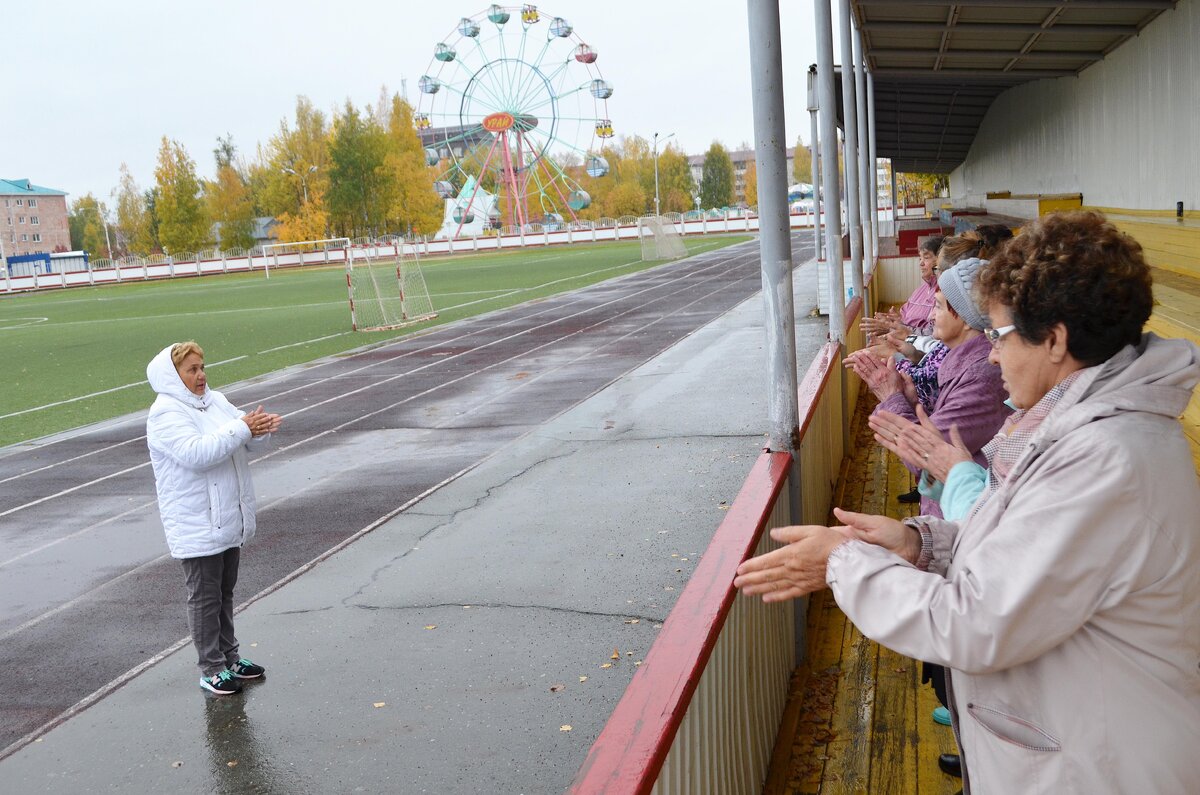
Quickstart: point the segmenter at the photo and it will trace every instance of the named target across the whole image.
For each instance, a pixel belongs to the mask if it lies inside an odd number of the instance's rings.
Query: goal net
[[[346,277],[349,296],[352,327],[355,331],[373,331],[400,328],[436,317],[428,289],[418,259],[404,255],[402,243],[397,242],[394,246],[380,246],[348,247],[346,262]]]
[[[298,267],[331,264],[340,264],[346,261],[347,253],[351,246],[351,241],[347,237],[319,240],[269,244],[262,246],[264,271],[269,279],[271,269],[277,269],[281,267]]]
[[[686,247],[671,221],[660,216],[647,216],[639,218],[639,234],[643,261],[672,260],[686,256]]]

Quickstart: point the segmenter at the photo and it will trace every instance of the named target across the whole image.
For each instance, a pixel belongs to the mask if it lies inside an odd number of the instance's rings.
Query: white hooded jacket
[[[147,417],[147,441],[155,477],[160,514],[172,558],[181,559],[212,555],[247,543],[255,533],[255,500],[247,458],[247,448],[256,447],[267,438],[253,439],[249,428],[240,418],[244,413],[233,406],[220,392],[207,388],[201,397],[186,388],[170,358],[173,346],[166,347],[147,366],[147,380],[158,395]]]

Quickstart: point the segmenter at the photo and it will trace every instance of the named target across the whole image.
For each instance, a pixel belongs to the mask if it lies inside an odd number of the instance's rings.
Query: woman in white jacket
[[[239,680],[261,677],[266,669],[241,656],[233,625],[233,591],[237,578],[241,548],[255,533],[255,503],[246,450],[259,444],[280,426],[281,416],[264,412],[261,406],[248,414],[237,409],[219,392],[208,389],[202,348],[192,341],[174,344],[162,350],[147,366],[147,379],[158,395],[147,418],[147,440],[155,476],[160,514],[171,555],[182,562],[187,590],[189,625],[198,654],[202,688],[221,696],[241,691]]]
[[[1200,768],[1200,489],[1179,419],[1200,376],[1200,350],[1191,342],[1140,333],[1152,307],[1150,275],[1139,246],[1094,212],[1050,215],[1026,227],[980,274],[976,285],[994,325],[986,332],[1017,413],[1011,428],[986,448],[988,483],[964,519],[956,522],[923,517],[907,521],[837,512],[845,528],[793,527],[771,531],[786,547],[742,563],[735,586],[774,602],[830,586],[839,606],[865,635],[903,654],[947,666],[953,726],[962,751],[965,790],[980,793],[1175,793],[1196,791]]]

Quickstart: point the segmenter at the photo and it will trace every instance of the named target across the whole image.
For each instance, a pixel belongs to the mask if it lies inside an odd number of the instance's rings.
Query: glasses
[[[1016,325],[1010,325],[997,328],[985,328],[984,334],[993,347],[998,347],[1001,340],[1004,336],[1012,332],[1016,329]]]

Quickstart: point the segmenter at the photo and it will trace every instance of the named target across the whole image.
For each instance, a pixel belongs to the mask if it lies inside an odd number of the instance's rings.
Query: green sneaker
[[[932,713],[932,720],[940,725],[951,726],[951,718],[949,710],[945,707],[938,706]]]
[[[251,679],[261,677],[265,672],[265,668],[252,662],[252,661],[246,658],[241,658],[237,662],[230,666],[229,670],[233,676],[239,679]]]
[[[243,687],[236,681],[234,673],[231,670],[227,669],[215,675],[200,678],[200,686],[205,689],[217,695],[226,695],[239,693]]]

